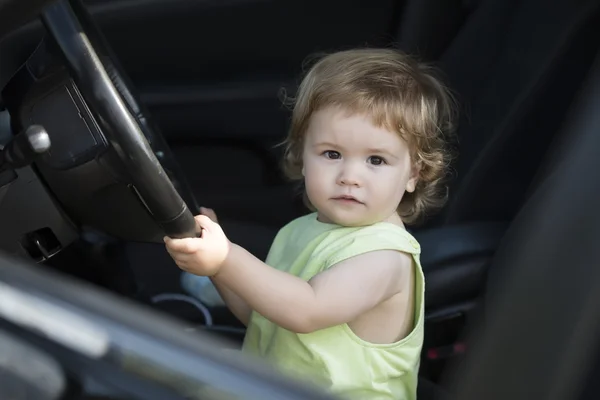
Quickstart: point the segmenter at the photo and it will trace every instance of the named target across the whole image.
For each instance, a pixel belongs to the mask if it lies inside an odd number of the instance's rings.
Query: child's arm
[[[314,277],[308,282],[289,274],[270,267],[237,245],[232,245],[229,254],[216,275],[221,283],[229,288],[247,302],[252,309],[283,328],[299,333],[307,333],[327,327],[350,322],[363,313],[401,291],[406,285],[412,266],[412,258],[406,254],[391,250],[385,250],[366,253],[341,262]]]
[[[299,333],[306,333],[343,323],[349,322],[407,287],[413,258],[404,253],[388,250],[370,252],[342,261],[307,281],[270,267],[242,248],[229,242],[220,226],[204,215],[195,219],[202,228],[202,238],[165,239],[167,249],[180,268],[194,274],[214,277],[217,282],[234,293],[252,309],[283,328]]]
[[[227,307],[244,326],[247,326],[249,322],[252,310],[246,301],[245,301],[225,286],[217,276],[214,276],[210,278],[212,282],[216,288],[218,292],[223,299]]]

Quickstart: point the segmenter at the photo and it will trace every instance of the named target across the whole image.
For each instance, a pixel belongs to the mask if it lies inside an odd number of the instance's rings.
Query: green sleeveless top
[[[364,227],[347,227],[319,222],[315,213],[295,219],[278,232],[265,262],[273,267],[307,280],[331,266],[348,258],[375,250],[398,250],[412,255],[415,266],[415,315],[413,329],[406,337],[393,344],[374,344],[362,340],[345,324],[327,328],[307,334],[298,334],[279,327],[254,311],[249,322],[243,348],[246,353],[264,358],[275,366],[297,378],[306,379],[346,399],[379,399],[416,400],[417,377],[424,332],[424,279],[419,259],[420,247],[417,241],[404,229],[394,224],[383,222]]]

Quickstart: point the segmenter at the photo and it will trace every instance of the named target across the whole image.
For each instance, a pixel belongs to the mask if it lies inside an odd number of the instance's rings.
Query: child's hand
[[[195,217],[198,229],[201,233],[201,237],[197,238],[192,238],[174,239],[167,237],[164,238],[167,250],[177,265],[183,270],[196,275],[207,276],[212,276],[216,274],[227,257],[229,253],[231,243],[229,241],[220,226],[209,217],[210,213],[204,211],[210,211],[216,220],[215,212],[209,209],[206,209],[202,212],[206,215],[200,215]]]

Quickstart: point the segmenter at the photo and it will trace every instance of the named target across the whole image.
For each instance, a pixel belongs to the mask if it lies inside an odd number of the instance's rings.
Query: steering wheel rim
[[[102,62],[112,82],[141,128],[145,137],[150,143],[151,147],[161,149],[154,154],[159,160],[161,165],[192,212],[196,214],[200,212],[200,207],[179,165],[175,162],[170,149],[159,128],[154,122],[150,113],[145,104],[139,101],[139,96],[129,78],[120,64],[118,57],[115,55],[105,37],[98,28],[87,8],[82,4],[81,0],[69,2],[72,8],[96,52],[100,54]]]
[[[143,127],[140,121],[149,121],[116,66],[106,61],[111,55],[101,33],[95,28],[84,7],[77,1],[60,0],[46,7],[41,14],[43,24],[62,54],[71,76],[107,139],[127,171],[136,192],[158,225],[162,227],[166,235],[172,237],[191,237],[196,235],[196,224],[192,213],[155,155],[149,140],[161,140],[165,148],[164,139],[148,124]],[[105,57],[97,51],[97,46],[103,48]],[[139,116],[134,115],[135,109],[139,110]]]

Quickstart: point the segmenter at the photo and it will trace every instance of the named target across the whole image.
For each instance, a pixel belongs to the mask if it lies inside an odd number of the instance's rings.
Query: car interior
[[[214,208],[228,237],[263,260],[279,227],[306,212],[296,186],[284,179],[278,165],[291,111],[282,105],[282,95],[293,93],[309,60],[320,53],[361,46],[396,47],[436,66],[461,105],[458,128],[452,144],[458,155],[452,167],[448,203],[440,213],[409,229],[421,244],[426,286],[426,324],[419,385],[419,399],[468,398],[524,398],[521,392],[495,390],[487,375],[501,367],[534,398],[547,399],[552,388],[568,398],[596,398],[598,390],[584,384],[592,381],[592,366],[552,387],[541,382],[564,372],[556,364],[533,376],[526,368],[541,369],[541,355],[535,365],[510,366],[512,353],[487,344],[503,342],[535,349],[553,348],[551,339],[575,338],[579,331],[557,331],[542,341],[532,333],[521,343],[503,328],[501,316],[525,316],[525,310],[536,313],[535,303],[518,309],[504,289],[508,281],[522,282],[510,294],[516,298],[530,287],[551,290],[553,280],[533,285],[536,254],[565,241],[566,229],[552,237],[553,226],[570,226],[558,216],[566,207],[576,218],[571,235],[582,235],[598,217],[589,215],[596,183],[566,193],[567,183],[594,180],[592,158],[582,153],[593,148],[593,112],[576,114],[599,101],[586,91],[597,87],[598,54],[600,47],[600,3],[590,0],[462,0],[299,1],[73,0],[19,2],[0,0],[0,212],[0,251],[42,268],[62,291],[75,291],[79,302],[86,294],[59,280],[85,282],[90,291],[108,292],[136,308],[124,308],[124,316],[145,308],[177,321],[188,330],[199,331],[240,344],[244,327],[223,307],[208,308],[182,296],[178,269],[164,249],[162,236],[186,237],[194,234],[194,216],[201,206]],[[445,383],[453,370],[463,371],[457,389]],[[173,339],[194,355],[189,338],[184,335]],[[552,356],[568,365],[567,346],[553,346],[565,351]],[[576,327],[577,318],[593,318],[582,310],[568,314]],[[597,350],[587,350],[585,363],[592,363]],[[482,319],[486,324],[479,330],[466,329]],[[572,262],[573,273],[586,262]],[[591,245],[582,239],[572,249]],[[568,167],[579,179],[566,176]],[[113,311],[109,318],[126,318]]]

